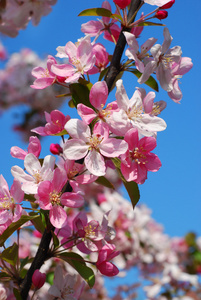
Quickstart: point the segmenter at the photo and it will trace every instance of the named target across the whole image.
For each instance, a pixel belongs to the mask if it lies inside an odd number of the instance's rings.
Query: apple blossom
[[[65,126],[65,128],[69,134],[73,138],[69,140],[64,144],[63,151],[66,157],[71,160],[75,158],[80,159],[85,157],[84,161],[87,168],[91,173],[97,176],[101,176],[105,175],[106,169],[104,158],[104,156],[109,158],[113,157],[117,157],[123,153],[127,150],[127,144],[125,141],[109,137],[109,128],[107,124],[99,122],[95,124],[92,134],[89,126],[82,121],[77,119],[70,119]]]
[[[10,192],[9,189],[8,185],[6,181],[2,175],[0,175],[0,225],[9,224],[12,222],[15,222],[19,220],[22,214],[22,207],[18,204],[23,201],[24,197],[24,193],[21,189],[21,185],[19,181],[15,180],[14,181],[11,187],[11,188]]]
[[[101,273],[102,274],[111,277],[116,276],[119,272],[118,268],[112,263],[111,264],[110,260],[119,255],[120,252],[119,251],[115,251],[115,246],[111,244],[108,244],[104,246],[103,247],[99,252],[98,255],[98,259],[96,263],[96,266]]]
[[[67,220],[67,215],[65,210],[63,206],[71,207],[75,208],[83,206],[84,202],[83,198],[80,194],[73,192],[66,192],[62,193],[62,190],[67,181],[66,175],[60,168],[56,168],[54,172],[54,176],[52,181],[44,181],[40,183],[38,187],[37,198],[38,198],[37,202],[43,210],[50,210],[50,221],[54,227],[59,228],[63,227]]]
[[[129,147],[126,153],[121,156],[121,169],[122,173],[127,181],[134,181],[140,184],[144,183],[147,178],[147,171],[151,171],[153,172],[158,171],[161,166],[161,163],[158,157],[154,153],[150,153],[156,146],[156,142],[155,138],[151,137],[144,137],[139,140],[138,135],[138,129],[130,129],[125,135],[125,141],[127,141]]]
[[[141,134],[148,136],[152,135],[156,132],[161,131],[166,129],[166,124],[164,120],[154,115],[146,113],[144,111],[142,95],[141,96],[140,90],[137,89],[130,100],[129,99],[124,88],[122,80],[118,80],[116,83],[117,88],[116,95],[116,99],[119,109],[117,112],[113,112],[112,116],[113,122],[110,121],[110,125],[112,132],[116,134],[121,136],[125,134],[128,130],[134,127],[138,129]],[[152,98],[156,96],[153,92],[147,95],[147,98],[151,96]]]
[[[173,89],[172,80],[171,67],[173,63],[177,63],[180,61],[182,52],[180,46],[176,46],[170,49],[169,50],[170,43],[171,45],[172,38],[170,35],[168,28],[164,28],[163,34],[164,36],[164,41],[162,45],[157,44],[153,46],[150,50],[151,53],[153,57],[153,60],[149,61],[146,65],[142,75],[139,79],[138,82],[141,84],[148,80],[149,76],[154,72],[156,72],[157,79],[158,79],[162,88],[168,92],[169,92]]]
[[[24,160],[24,159],[28,153],[32,153],[37,157],[39,157],[41,151],[41,147],[40,140],[35,136],[31,136],[29,139],[29,143],[27,151],[20,148],[16,146],[11,147],[10,153],[13,157]]]
[[[143,58],[147,57],[147,53],[151,48],[157,40],[158,39],[153,38],[149,38],[146,42],[142,44],[140,49],[141,51],[140,53],[139,51],[139,47],[138,43],[134,34],[128,32],[124,32],[125,37],[127,42],[129,46],[130,47],[126,50],[125,55],[128,56],[129,59],[133,59],[135,61],[135,65],[138,70],[142,73],[144,72],[144,67]]]
[[[85,33],[86,35],[90,35],[91,37],[95,36],[97,37],[102,33],[104,33],[104,38],[108,40],[113,42],[118,40],[119,35],[121,30],[119,26],[116,23],[115,25],[115,20],[108,17],[102,17],[102,20],[94,21],[90,21],[81,25],[81,31]],[[105,0],[102,4],[102,8],[105,8],[111,11],[111,6],[109,2]],[[113,38],[111,36],[112,34]]]
[[[81,41],[76,44],[71,43],[73,42],[68,42],[65,47],[65,51],[69,59],[69,64],[65,64],[57,65],[59,64],[54,64],[51,66],[51,70],[55,75],[66,78],[64,82],[69,83],[75,82],[79,79],[81,75],[85,74],[91,69],[92,69],[96,61],[96,58],[93,52],[93,47],[91,44],[90,37],[86,36],[85,38],[81,39]]]
[[[75,276],[76,275],[72,276],[69,274],[67,274],[63,275],[63,271],[61,266],[59,265],[58,265],[55,270],[54,283],[50,288],[48,291],[49,297],[48,299],[52,300],[56,298],[56,299],[61,300],[75,300],[79,299],[80,294],[76,296],[74,289],[75,281],[76,280]],[[83,287],[83,282],[82,285]]]
[[[27,154],[24,160],[24,166],[26,170],[30,175],[27,174],[23,169],[18,166],[14,166],[11,168],[11,172],[15,179],[19,180],[22,184],[22,189],[25,193],[30,194],[36,194],[38,189],[38,186],[41,181],[47,180],[51,180],[53,177],[53,173],[55,161],[55,159],[53,156],[49,155],[44,158],[42,166],[41,165],[39,161],[35,155],[31,153]]]
[[[64,126],[66,123],[70,118],[70,116],[66,116],[61,112],[58,110],[53,110],[50,114],[46,112],[45,113],[45,117],[47,122],[45,126],[46,127],[38,127],[31,130],[31,131],[36,133],[42,136],[52,135],[56,135],[64,130]]]
[[[78,104],[77,107],[78,114],[80,115],[82,119],[86,124],[91,124],[92,120],[96,118],[102,121],[107,122],[109,120],[107,119],[111,117],[113,111],[117,110],[118,109],[117,104],[116,102],[109,103],[105,109],[103,109],[106,103],[108,96],[108,89],[107,85],[105,81],[97,81],[92,87],[89,94],[89,100],[95,109],[90,108],[81,103]]]

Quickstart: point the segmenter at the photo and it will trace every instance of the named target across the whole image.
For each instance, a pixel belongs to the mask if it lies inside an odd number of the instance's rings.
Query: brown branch
[[[27,273],[26,276],[22,282],[20,286],[20,293],[22,300],[26,300],[28,296],[29,291],[31,287],[32,281],[32,277],[35,270],[40,268],[48,258],[48,256],[49,246],[52,238],[52,234],[51,231],[54,231],[54,227],[52,226],[47,230],[46,228],[45,230],[42,237],[38,250],[34,259],[32,263],[30,268]]]
[[[108,86],[108,89],[110,93],[113,84],[118,74],[120,73],[121,69],[121,65],[120,63],[123,52],[126,45],[126,41],[123,31],[128,31],[128,32],[132,29],[125,27],[123,27],[119,36],[119,38],[117,42],[109,69],[105,77],[105,80]],[[135,18],[132,18],[139,8],[141,6],[142,2],[141,0],[132,0],[128,14],[128,19],[129,21],[132,17],[131,23],[133,22]]]

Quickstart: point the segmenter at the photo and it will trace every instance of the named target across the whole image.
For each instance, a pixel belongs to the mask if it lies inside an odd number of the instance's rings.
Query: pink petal
[[[94,110],[80,103],[80,104],[77,105],[77,111],[80,116],[82,119],[86,124],[90,124],[92,121],[97,115]]]
[[[105,105],[106,101],[107,101],[108,93],[108,89],[107,85],[105,81],[98,81],[100,82],[96,82],[92,87],[90,91],[89,98],[92,105],[99,110],[102,110]]]
[[[85,158],[85,164],[88,170],[93,174],[97,176],[104,176],[105,174],[106,169],[104,159],[100,153],[95,150],[91,150],[93,151],[89,151],[88,155]]]
[[[60,206],[55,205],[55,207],[54,205],[50,211],[50,220],[52,224],[55,228],[62,228],[65,224],[67,220],[67,216],[65,210]]]
[[[85,157],[88,151],[89,145],[86,145],[86,144],[83,140],[79,139],[73,139],[69,140],[65,143],[63,148],[63,152],[66,157],[71,160],[81,159],[81,158]]]
[[[74,208],[78,208],[84,205],[84,198],[80,195],[76,193],[66,192],[67,193],[62,194],[61,199],[61,204],[65,206]]]
[[[128,148],[128,144],[123,140],[121,140],[113,138],[109,138],[109,139],[103,141],[100,145],[100,150],[101,154],[107,157],[117,157],[122,154],[126,152]]]

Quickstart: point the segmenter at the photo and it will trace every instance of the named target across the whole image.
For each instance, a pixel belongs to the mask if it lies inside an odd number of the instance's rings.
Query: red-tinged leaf
[[[111,17],[112,15],[111,11],[107,9],[103,8],[92,8],[90,9],[86,9],[81,12],[78,16],[98,16]]]

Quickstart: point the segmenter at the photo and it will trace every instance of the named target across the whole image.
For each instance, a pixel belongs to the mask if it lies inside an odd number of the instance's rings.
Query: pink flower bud
[[[59,144],[53,144],[53,142],[50,146],[50,152],[53,154],[58,155],[64,152],[63,151],[63,150]]]
[[[175,0],[172,0],[170,1],[164,5],[159,8],[163,9],[167,9],[172,7],[172,6],[175,2]]]
[[[117,5],[122,9],[123,9],[129,5],[131,1],[132,0],[113,0],[113,2]]]
[[[159,19],[160,20],[167,18],[168,14],[169,13],[165,10],[158,10],[160,11],[156,12],[155,17]]]
[[[32,277],[32,281],[34,285],[37,289],[39,289],[44,285],[46,278],[46,274],[44,273],[42,273],[38,270],[40,269],[36,269],[34,272],[33,276]]]

